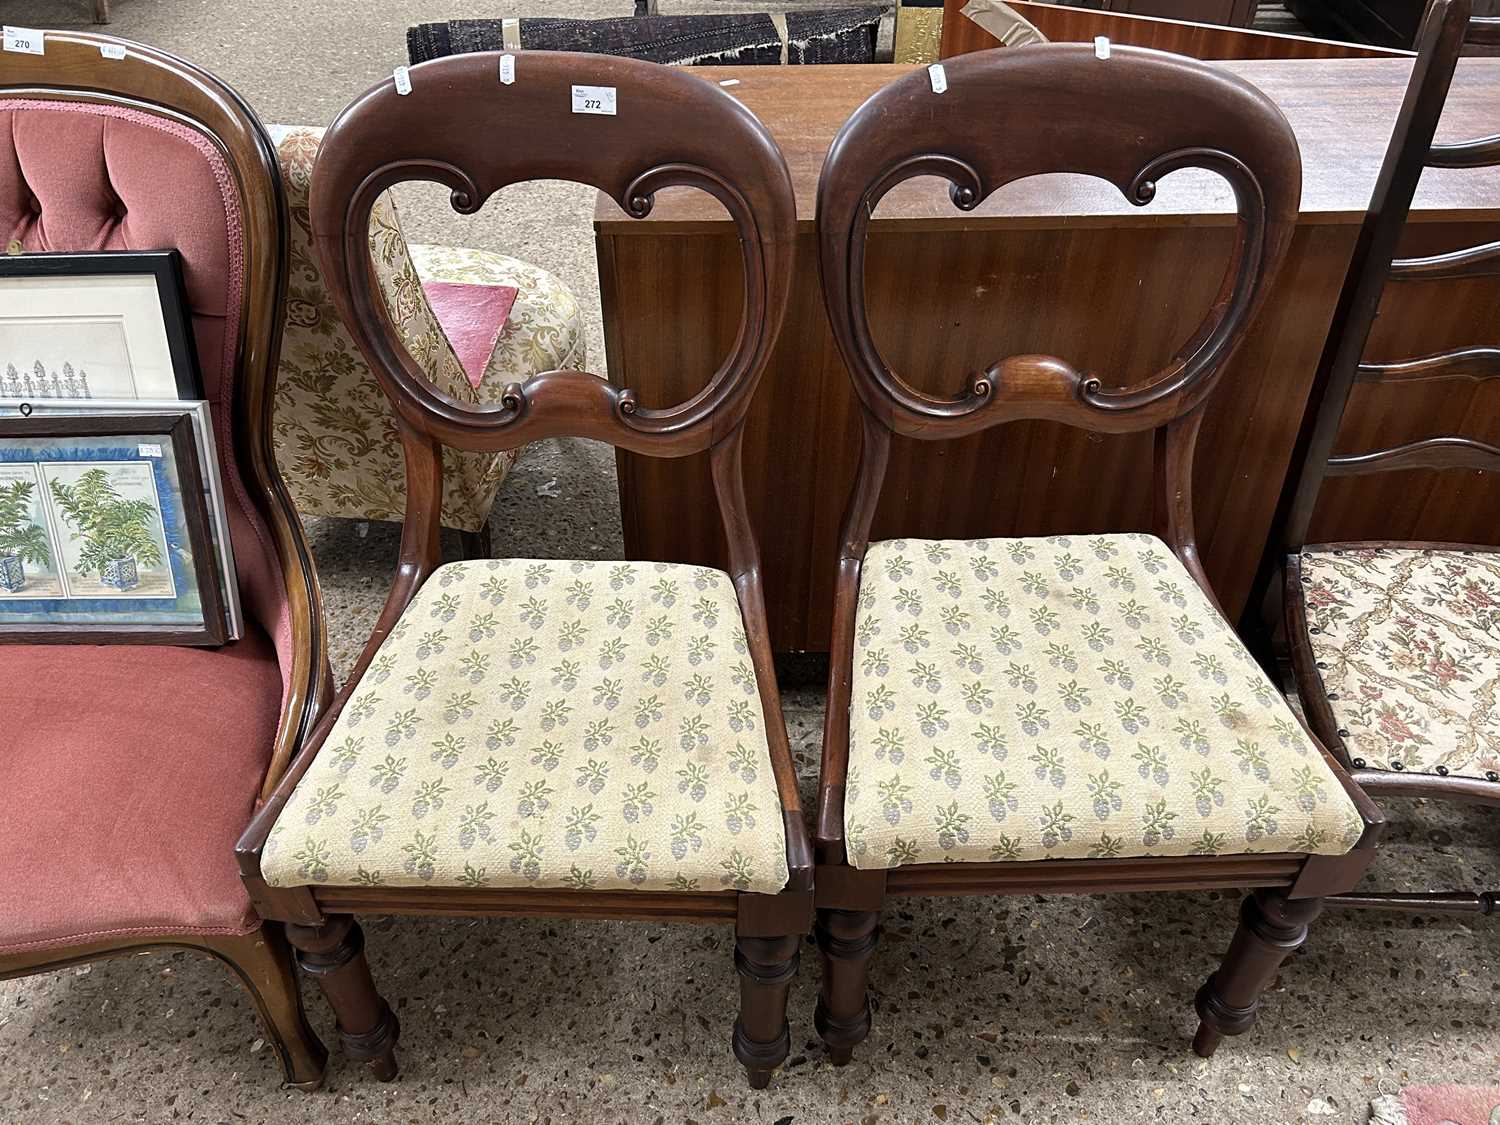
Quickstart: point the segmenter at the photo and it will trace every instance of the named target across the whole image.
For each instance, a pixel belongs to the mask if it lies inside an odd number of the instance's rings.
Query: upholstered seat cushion
[[[1372,767],[1500,779],[1500,553],[1482,550],[1318,547],[1302,552],[1300,563],[1311,651],[1349,755]]]
[[[597,889],[781,891],[787,880],[784,833],[757,685],[733,586],[724,572],[684,565],[516,560],[446,564],[431,576],[393,629],[276,823],[263,856],[263,873],[271,885],[541,886]]]
[[[1359,839],[1363,822],[1338,780],[1279,695],[1176,557],[1156,537],[1134,534],[961,541],[894,540],[871,544],[865,557],[857,612],[845,826],[849,856],[857,868],[887,868],[916,863],[1286,852],[1343,854]]]
[[[218,649],[158,646],[0,645],[0,683],[6,685],[0,753],[0,954],[134,935],[245,933],[256,924],[233,857],[234,844],[249,820],[269,759],[280,713],[282,683],[273,648],[262,633]]]

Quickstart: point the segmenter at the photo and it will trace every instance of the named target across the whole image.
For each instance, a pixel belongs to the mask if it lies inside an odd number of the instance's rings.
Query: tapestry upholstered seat
[[[893,540],[871,543],[863,566],[857,614],[845,824],[850,858],[856,868],[889,868],[918,863],[1288,852],[1344,854],[1364,831],[1360,816],[1295,716],[1173,553],[1153,535],[1109,535],[960,541]]]
[[[1343,742],[1355,766],[1500,780],[1500,570],[1500,553],[1452,548],[1316,546],[1299,554],[1310,649]]]
[[[323,129],[285,126],[273,128],[292,220],[289,238],[290,278],[273,432],[278,465],[300,512],[309,515],[395,521],[404,518],[405,480],[400,444],[389,405],[333,305],[312,249],[307,195]],[[546,370],[584,367],[586,351],[581,314],[573,294],[554,275],[520,260],[485,250],[439,246],[407,246],[392,196],[385,192],[371,214],[371,252],[383,294],[408,350],[439,389],[463,403],[497,403],[506,386]],[[490,453],[447,449],[442,525],[468,532],[484,528],[498,488],[517,459],[517,452]],[[478,286],[507,286],[517,291],[498,335],[473,332],[481,350],[470,357],[459,344],[459,330],[477,327],[455,322],[465,311],[461,290]]]
[[[734,587],[723,571],[676,564],[488,560],[444,565],[433,574],[390,633],[277,822],[265,849],[262,871],[270,885],[536,886],[596,889],[780,891],[787,883],[786,844],[758,690]]]

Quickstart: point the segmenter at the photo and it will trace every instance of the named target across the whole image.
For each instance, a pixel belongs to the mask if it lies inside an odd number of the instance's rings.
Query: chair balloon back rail
[[[347,106],[326,134],[311,194],[312,221],[320,257],[341,309],[407,430],[459,447],[497,451],[551,436],[583,436],[653,456],[680,456],[706,450],[741,422],[783,318],[794,238],[794,206],[790,177],[779,149],[759,121],[736,99],[689,73],[629,59],[561,52],[537,52],[515,57],[515,82],[500,84],[497,53],[466,54],[425,63],[409,70],[411,92],[402,96],[388,79]],[[711,193],[728,211],[740,234],[744,274],[742,319],[729,355],[693,399],[654,410],[594,374],[550,371],[509,387],[498,406],[464,405],[432,388],[400,343],[367,266],[367,219],[380,192],[407,180],[432,180],[449,187],[454,210],[473,214],[501,187],[536,179],[561,179],[597,187],[637,219],[649,216],[657,190],[686,185]],[[581,85],[611,87],[615,93],[615,115],[574,112],[574,90]]]
[[[1300,200],[1300,161],[1291,128],[1275,105],[1249,83],[1204,64],[1154,51],[1118,47],[1103,61],[1089,45],[1059,45],[968,55],[945,63],[949,88],[937,95],[922,71],[882,88],[851,117],[832,144],[818,191],[819,234],[824,293],[835,335],[863,403],[897,433],[923,438],[957,438],[1008,420],[1049,419],[1093,430],[1122,433],[1159,426],[1194,409],[1205,398],[1265,295],[1264,284],[1286,252]],[[864,244],[871,215],[882,196],[907,179],[930,174],[948,179],[954,206],[969,211],[1006,183],[1046,173],[1079,173],[1107,180],[1139,207],[1152,202],[1158,179],[1177,169],[1206,168],[1228,181],[1237,203],[1237,238],[1222,286],[1203,322],[1168,364],[1143,384],[1116,390],[1058,357],[1025,355],[1005,358],[970,376],[961,397],[944,401],[915,391],[887,366],[872,338],[864,300]]]

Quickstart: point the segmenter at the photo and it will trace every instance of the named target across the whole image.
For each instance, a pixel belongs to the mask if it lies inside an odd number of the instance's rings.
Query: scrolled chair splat
[[[431,70],[448,59],[412,68],[413,92],[404,96],[379,86],[356,101],[326,136],[313,189],[312,210],[338,224],[344,245],[331,285],[345,289],[358,344],[375,354],[384,385],[403,418],[429,418],[436,439],[465,448],[511,449],[531,440],[577,432],[644,454],[675,457],[706,451],[713,443],[716,429],[742,420],[756,381],[746,376],[765,363],[783,312],[787,292],[777,287],[793,253],[791,183],[783,165],[773,193],[749,179],[782,162],[774,142],[745,107],[725,93],[709,118],[737,140],[733,152],[702,140],[701,81],[685,74],[670,97],[642,85],[631,61],[588,55],[592,76],[618,89],[619,117],[566,114],[577,143],[558,144],[557,134],[525,116],[534,109],[541,120],[553,123],[570,87],[553,63],[564,51],[526,57],[501,106],[493,96],[493,76],[472,67],[443,75]],[[729,353],[698,394],[676,405],[649,409],[596,375],[567,371],[544,372],[523,383],[495,409],[463,404],[435,389],[389,333],[370,330],[387,322],[388,313],[366,270],[349,267],[360,260],[355,227],[391,185],[410,180],[431,180],[449,188],[454,210],[473,214],[499,190],[527,179],[561,179],[596,186],[636,219],[649,217],[656,192],[673,186],[701,189],[723,204],[741,235],[744,283],[741,328]],[[388,123],[379,159],[351,159],[346,146],[328,147],[350,115],[379,112]],[[434,101],[468,98],[478,109],[460,124],[432,115]],[[504,143],[478,144],[464,130],[469,126],[506,129]],[[575,405],[586,413],[583,419],[571,417]],[[789,199],[772,198],[784,188]]]
[[[819,187],[818,237],[824,294],[834,335],[863,408],[860,468],[843,522],[818,812],[816,898],[825,977],[815,1024],[839,1065],[872,1028],[865,983],[885,896],[1255,887],[1223,965],[1199,991],[1197,1051],[1211,1055],[1222,1036],[1247,1031],[1283,957],[1303,941],[1326,893],[1351,888],[1370,861],[1381,818],[1336,762],[1310,737],[1220,613],[1195,545],[1191,483],[1202,412],[1286,257],[1302,179],[1296,140],[1281,113],[1255,88],[1202,62],[1122,47],[1104,61],[1080,44],[975,53],[947,62],[948,90],[937,96],[922,72],[888,85],[857,110],[832,144]],[[1140,382],[1123,386],[1053,355],[1012,355],[972,375],[954,400],[921,393],[889,367],[874,341],[864,302],[864,241],[875,207],[886,193],[917,174],[948,178],[955,205],[970,210],[1009,182],[1053,172],[1080,173],[1110,181],[1132,205],[1149,206],[1163,177],[1189,167],[1220,175],[1235,195],[1233,252],[1206,316],[1166,365]],[[1106,434],[1155,431],[1155,533],[957,541],[869,540],[894,433],[927,441],[963,437],[1006,422],[1042,418]]]
[[[958,78],[939,99],[916,76],[894,83],[865,103],[903,116],[903,134],[894,137],[873,114],[855,113],[833,142],[826,167],[838,167],[840,176],[819,181],[818,210],[825,297],[836,338],[848,361],[857,391],[867,406],[894,407],[889,424],[896,434],[959,437],[1005,421],[1039,417],[1114,433],[1150,429],[1193,409],[1209,394],[1232,341],[1237,340],[1266,294],[1257,281],[1286,251],[1300,201],[1300,169],[1290,125],[1251,85],[1227,73],[1206,74],[1190,60],[1155,52],[1138,52],[1070,70],[1070,87],[1057,88],[1044,60],[1026,51],[1002,77],[965,57],[944,64]],[[956,208],[970,212],[1009,182],[1047,173],[1077,173],[1109,181],[1133,206],[1149,206],[1162,178],[1189,167],[1213,172],[1229,185],[1236,203],[1236,241],[1222,284],[1203,322],[1160,371],[1132,386],[1117,390],[1059,357],[1015,356],[994,363],[956,399],[940,399],[917,391],[887,364],[870,333],[863,300],[865,238],[876,207],[888,192],[918,176],[946,178]],[[1143,102],[1136,141],[1123,145],[1109,132],[1116,120],[1091,108],[1072,117],[1068,112],[1104,96],[1123,72],[1131,72]],[[1212,108],[1220,103],[1237,120],[1258,122],[1251,131],[1214,130]],[[1175,96],[1186,70],[1208,80],[1182,103]],[[1050,129],[1029,127],[1021,115],[1046,104]],[[963,120],[992,122],[990,129],[953,127]]]
[[[326,133],[310,199],[318,252],[336,302],[395,410],[406,461],[408,499],[397,573],[382,614],[345,687],[240,845],[241,868],[258,904],[293,924],[289,938],[314,963],[350,1053],[370,1060],[378,1077],[393,1077],[396,1025],[360,958],[345,955],[358,939],[348,917],[358,910],[733,922],[742,1007],[729,1039],[753,1086],[762,1088],[790,1050],[785,1004],[812,911],[811,859],[769,648],[758,551],[746,508],[739,453],[746,411],[784,318],[795,239],[792,183],[779,149],[753,115],[731,96],[684,71],[606,56],[529,52],[517,59],[515,84],[496,83],[497,54],[468,54],[412,67],[410,94],[385,81],[355,101]],[[636,219],[649,216],[655,193],[669,187],[696,187],[721,201],[739,230],[744,277],[740,326],[728,355],[686,401],[655,408],[593,373],[553,369],[508,386],[497,404],[474,408],[429,385],[406,351],[371,280],[364,231],[373,201],[390,186],[414,178],[448,185],[456,210],[474,212],[510,183],[561,178],[599,188]],[[708,454],[729,553],[725,570],[669,564],[495,559],[439,566],[437,499],[442,493],[444,447],[495,451],[556,435],[592,438],[650,457]],[[616,88],[617,117],[572,114],[570,89],[576,82]]]

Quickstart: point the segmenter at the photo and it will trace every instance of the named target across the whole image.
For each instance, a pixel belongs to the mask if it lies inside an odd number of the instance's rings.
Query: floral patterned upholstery
[[[788,877],[781,806],[772,774],[760,698],[734,588],[722,571],[674,564],[486,560],[442,566],[430,577],[387,638],[277,822],[263,856],[263,872],[270,885],[544,886],[592,889],[781,891]]]
[[[307,191],[323,129],[277,126],[273,129],[290,209],[290,279],[273,432],[279,468],[302,514],[377,520],[402,520],[405,497],[404,465],[390,406],[333,306],[311,246]],[[378,199],[371,216],[371,253],[386,301],[406,347],[438,387],[460,402],[497,402],[505,385],[550,368],[583,368],[586,358],[581,316],[575,297],[553,275],[512,258],[480,250],[406,245],[393,200],[388,193]],[[519,291],[477,390],[471,385],[422,292],[422,280],[511,285]],[[445,450],[443,525],[473,532],[486,524],[495,494],[518,454]]]
[[[1500,688],[1500,554],[1488,550],[1318,547],[1303,551],[1300,560],[1310,646],[1349,756],[1370,767],[1446,773],[1500,780],[1500,711],[1495,700]]]
[[[869,545],[857,609],[845,823],[848,853],[855,868],[888,868],[917,863],[1287,852],[1333,854],[1347,853],[1362,834],[1362,820],[1337,778],[1278,693],[1175,556],[1154,536],[1131,534],[961,541],[892,540]]]

